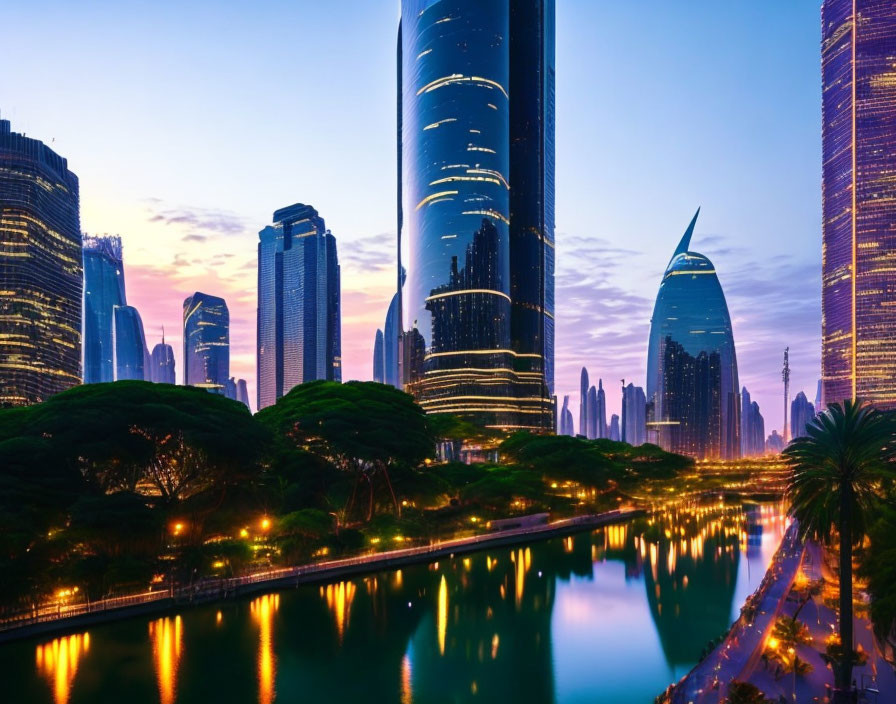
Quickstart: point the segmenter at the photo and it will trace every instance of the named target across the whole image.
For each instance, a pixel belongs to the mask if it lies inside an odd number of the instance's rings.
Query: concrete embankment
[[[169,592],[158,592],[63,608],[34,617],[25,617],[0,623],[0,643],[36,636],[73,631],[111,621],[170,612],[193,606],[265,592],[337,580],[484,550],[559,537],[629,520],[646,514],[645,510],[624,510],[577,517],[549,523],[441,542],[425,546],[402,549],[338,560],[267,571],[237,578],[206,581],[199,587],[185,587]]]

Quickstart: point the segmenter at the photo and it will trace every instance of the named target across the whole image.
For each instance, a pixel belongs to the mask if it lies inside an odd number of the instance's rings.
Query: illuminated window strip
[[[512,350],[506,349],[493,349],[491,350],[465,350],[446,352],[430,353],[425,356],[425,359],[448,356],[453,356],[470,354],[479,355],[504,354],[508,354],[515,357],[528,358],[535,358],[542,359],[543,355],[532,353],[518,353]]]
[[[445,196],[449,196],[458,195],[458,191],[454,190],[455,191],[444,191],[428,195],[418,203],[415,210],[419,210],[423,206],[432,201],[436,199],[444,198]]]
[[[462,74],[452,74],[448,76],[439,78],[429,83],[418,90],[417,95],[432,91],[450,84],[459,83],[478,83],[493,88],[497,88],[503,94],[505,98],[510,99],[507,90],[499,83],[493,80],[477,76],[465,76]]]
[[[471,210],[469,211],[462,211],[461,215],[480,215],[489,216],[498,219],[509,226],[509,219],[505,216],[498,212],[493,210]]]
[[[484,294],[500,296],[510,301],[510,296],[500,291],[485,289],[469,289],[465,290],[451,291],[430,296],[425,299],[426,302],[432,301],[448,297],[469,294]]]

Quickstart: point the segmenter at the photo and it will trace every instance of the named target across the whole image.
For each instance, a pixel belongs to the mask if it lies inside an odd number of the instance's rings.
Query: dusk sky
[[[3,7],[5,71],[0,72],[0,113],[15,130],[43,140],[66,158],[80,179],[82,230],[122,235],[128,302],[141,310],[150,349],[165,331],[182,375],[181,320],[183,299],[197,289],[225,297],[231,310],[231,373],[247,379],[255,408],[256,235],[276,209],[300,201],[316,207],[337,239],[341,264],[344,379],[370,379],[374,330],[382,326],[395,278],[395,50],[399,9],[396,0],[121,2],[32,0]],[[792,395],[803,389],[813,401],[819,375],[821,258],[819,0],[715,0],[612,2],[604,0],[557,0],[557,397],[568,394],[577,420],[579,368],[603,379],[611,412],[619,412],[619,379],[644,384],[650,315],[662,273],[695,209],[703,206],[691,247],[712,259],[729,302],[742,383],[760,404],[769,433],[784,420],[780,371],[784,346],[791,347]]]

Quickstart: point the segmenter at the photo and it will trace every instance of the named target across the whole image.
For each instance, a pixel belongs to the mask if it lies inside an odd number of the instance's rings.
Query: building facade
[[[176,384],[176,379],[175,360],[172,346],[164,342],[164,333],[163,332],[162,342],[156,345],[153,349],[150,356],[150,372],[148,376],[148,380],[158,383]]]
[[[815,406],[809,401],[805,393],[800,391],[791,403],[790,411],[790,436],[792,440],[806,435],[806,428],[810,421],[814,419],[816,412]]]
[[[741,391],[741,456],[746,457],[755,457],[764,455],[766,451],[766,440],[764,420],[757,402],[753,401],[747,388],[743,387]]]
[[[224,394],[227,382],[230,378],[229,311],[224,299],[197,291],[183,302],[183,348],[184,384],[205,388],[213,393]]]
[[[378,329],[376,330],[373,354],[372,377],[374,382],[385,383],[384,337],[382,330]]]
[[[100,383],[115,381],[114,308],[127,305],[121,238],[116,236],[97,237],[85,235],[83,239],[83,321],[82,328],[83,350],[83,383]]]
[[[620,419],[617,414],[612,414],[609,429],[609,439],[613,441],[618,442],[621,440]]]
[[[562,435],[573,436],[575,435],[573,416],[571,411],[569,408],[569,395],[565,395],[558,419],[558,434]]]
[[[638,446],[646,443],[646,396],[643,388],[634,386],[632,382],[623,388],[622,399],[621,430],[621,437],[622,441],[634,446]]]
[[[589,406],[588,402],[589,386],[589,376],[586,368],[583,366],[580,376],[580,398],[579,421],[579,434],[588,438],[589,426]]]
[[[400,186],[399,222],[400,264],[407,265],[407,281],[402,290],[404,327],[423,342],[423,369],[403,373],[419,379],[408,388],[428,412],[460,414],[488,427],[553,429],[554,125],[554,0],[498,0],[486,4],[475,0],[404,0],[399,33],[399,163]]]
[[[0,406],[38,403],[81,382],[82,248],[79,214],[79,186],[77,177],[68,168],[67,161],[41,142],[11,131],[10,121],[0,119],[0,283]]]
[[[647,366],[648,440],[668,450],[701,459],[734,459],[740,456],[740,404],[737,364],[732,327],[725,297],[714,267],[707,256],[688,250],[699,210],[686,231],[663,276],[651,321]]]
[[[113,307],[113,339],[115,380],[149,380],[151,373],[151,363],[145,340],[145,334],[141,317],[137,309],[131,306],[124,305]]]
[[[270,406],[298,384],[317,379],[341,381],[341,346],[340,275],[335,238],[326,228],[324,221],[313,207],[299,203],[275,211],[272,225],[260,230],[258,250],[257,392],[259,409]]]
[[[822,397],[825,404],[856,398],[867,400],[884,410],[896,409],[896,308],[892,304],[896,297],[896,184],[896,98],[893,67],[896,50],[896,5],[882,0],[825,0],[822,7],[822,200],[823,204],[822,295]]]

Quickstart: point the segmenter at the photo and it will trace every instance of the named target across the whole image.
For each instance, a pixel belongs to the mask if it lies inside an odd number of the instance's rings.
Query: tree
[[[881,482],[892,481],[894,474],[891,464],[896,457],[894,419],[858,401],[846,401],[842,404],[832,404],[807,425],[805,437],[797,439],[784,452],[792,470],[787,490],[791,503],[790,513],[797,519],[801,536],[831,545],[839,535],[839,578],[840,582],[839,625],[840,642],[844,644],[845,655],[834,669],[839,698],[844,701],[851,679],[853,658],[849,656],[853,642],[853,600],[852,577],[853,548],[862,541],[879,502],[878,493]]]
[[[868,581],[868,591],[871,597],[871,617],[876,636],[882,645],[882,650],[891,662],[896,663],[896,507],[891,503],[882,507],[880,517],[870,530],[870,547],[863,559],[861,571]]]
[[[359,487],[366,488],[368,496],[366,521],[373,517],[378,483],[384,482],[396,513],[401,513],[389,474],[397,470],[414,470],[434,453],[434,436],[423,411],[410,396],[390,386],[371,382],[349,382],[345,384],[323,381],[312,381],[297,386],[273,405],[259,412],[256,417],[274,436],[276,442],[284,444],[293,450],[310,452],[323,458],[354,478],[352,492],[343,510],[345,517],[351,515]]]
[[[86,480],[105,492],[124,491],[156,494],[165,503],[170,504],[212,487],[219,489],[244,483],[256,474],[265,433],[244,405],[201,389],[137,381],[120,381],[113,383],[82,385],[59,394],[32,408],[25,433],[33,437],[46,437],[66,464],[79,472]]]
[[[772,700],[766,698],[763,692],[759,688],[752,684],[747,682],[733,681],[728,688],[728,695],[725,701],[728,704],[773,704]]]

